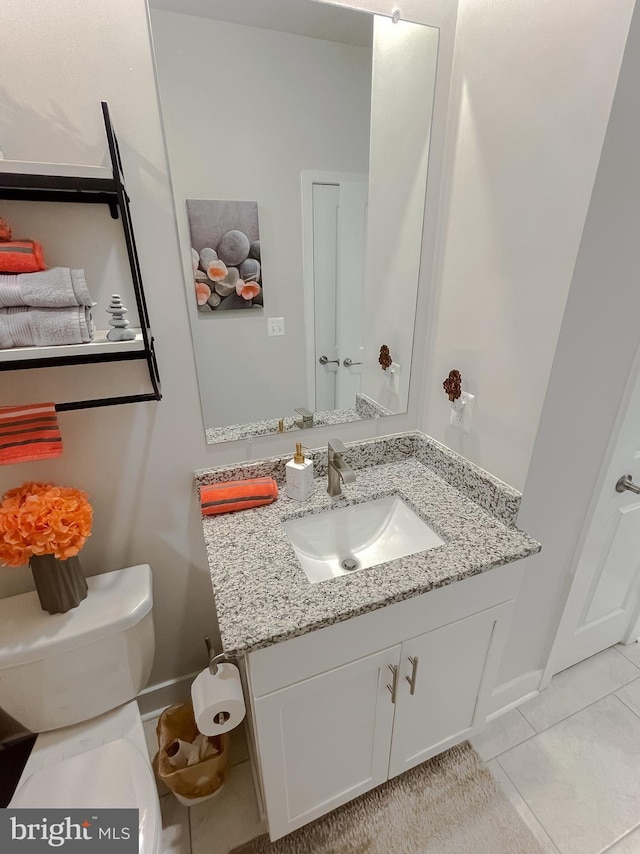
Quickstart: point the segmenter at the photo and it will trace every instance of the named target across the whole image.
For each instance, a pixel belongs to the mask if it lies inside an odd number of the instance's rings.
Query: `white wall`
[[[592,498],[602,489],[613,490],[615,482],[602,483],[603,468],[630,372],[640,348],[640,289],[637,284],[640,267],[640,171],[637,164],[640,147],[640,110],[636,86],[640,75],[640,10],[636,8],[570,289],[519,516],[519,524],[542,542],[544,548],[529,571],[514,617],[515,627],[501,667],[504,680],[545,665],[570,584],[577,548],[584,533]]]
[[[519,489],[525,482],[563,312],[609,114],[634,0],[565,0],[561,4],[553,0],[460,0],[455,52],[454,83],[459,110],[457,136],[452,139],[453,162],[448,212],[442,221],[442,255],[438,277],[440,292],[426,380],[425,431]],[[461,371],[464,389],[476,395],[473,427],[469,437],[448,427],[450,406],[441,383],[453,367]]]
[[[72,0],[47,5],[35,0],[9,0],[2,5],[0,36],[0,135],[7,158],[101,164],[108,163],[99,100],[108,100],[120,139],[149,306],[155,333],[165,396],[164,402],[61,414],[60,421],[66,451],[59,460],[8,466],[0,469],[0,491],[30,480],[50,480],[87,489],[95,509],[94,533],[83,552],[82,561],[89,575],[139,562],[150,562],[154,571],[155,610],[158,639],[157,679],[188,670],[201,660],[200,640],[204,629],[216,630],[192,480],[192,469],[207,463],[184,298],[184,289],[158,111],[144,2],[104,3],[92,0],[79,6]],[[66,398],[70,392],[94,396],[101,375],[117,394],[134,367],[124,366],[58,369],[51,378],[45,370],[0,375],[0,398],[3,403]],[[106,211],[91,211],[90,227],[82,228],[81,215],[69,208],[70,225],[79,244],[92,246],[97,257],[110,255],[116,235]],[[34,588],[28,569],[1,569],[0,596]],[[20,35],[29,19],[29,73],[25,73],[26,51]],[[52,237],[39,228],[37,237],[54,247]],[[79,371],[83,388],[68,388]],[[109,232],[102,238],[101,222]],[[127,286],[117,282],[124,295]]]
[[[259,205],[265,308],[257,311],[200,313],[195,306],[195,297],[188,301],[206,425],[212,427],[294,415],[294,408],[307,405],[302,276],[301,171],[306,170],[368,173],[371,72],[371,49],[153,9],[151,17],[161,100],[186,277],[191,275],[189,231],[185,205],[186,198],[257,200]],[[267,317],[285,317],[285,337],[267,337]]]
[[[66,449],[61,459],[0,468],[0,493],[27,480],[50,480],[87,489],[95,508],[94,533],[82,553],[87,575],[148,561],[153,567],[157,650],[152,682],[191,672],[205,663],[203,634],[216,635],[216,619],[192,474],[194,469],[291,451],[291,436],[277,436],[207,447],[205,443],[186,306],[187,293],[179,251],[143,0],[86,0],[80,6],[73,0],[44,4],[38,0],[4,0],[0,15],[0,137],[7,158],[106,164],[107,160],[98,101],[109,101],[120,141],[149,308],[155,334],[164,394],[163,402],[67,413],[59,416]],[[84,394],[91,397],[99,380],[117,394],[134,369],[130,363],[123,367],[105,366],[59,369],[50,377],[51,370],[0,374],[0,400],[3,404],[65,397],[70,376],[80,370]],[[439,49],[445,63],[436,100],[437,159],[441,158],[443,122],[448,101],[447,66],[452,51],[451,19],[456,3],[434,0],[425,20],[446,25]],[[420,385],[411,391],[408,415],[343,425],[340,435],[344,442],[416,427],[420,407]],[[28,568],[0,568],[0,597],[34,588]],[[79,228],[78,241],[89,241],[97,257],[114,252],[111,239]],[[308,435],[309,446],[323,445],[336,428],[314,428]],[[426,15],[422,0],[412,0],[406,11],[422,21]],[[395,3],[390,0],[370,0],[372,9],[391,13]],[[419,314],[417,340],[419,361],[423,357],[424,326]],[[430,188],[432,208],[439,184],[438,168]],[[25,21],[29,22],[28,52],[25,43]],[[69,212],[74,230],[77,218]]]
[[[142,1],[112,0],[108,9],[95,0],[42,4],[34,0],[4,0],[0,33],[0,139],[8,157],[86,162],[106,162],[98,100],[109,100],[120,137],[165,395],[161,403],[64,414],[60,419],[67,450],[60,460],[0,468],[1,491],[30,479],[50,479],[87,488],[96,507],[96,526],[83,558],[89,575],[143,560],[153,564],[159,649],[153,678],[158,680],[194,670],[204,662],[203,633],[215,633],[215,617],[192,478],[195,468],[288,451],[290,436],[205,447],[185,300],[185,293]],[[483,427],[478,462],[520,486],[531,451],[526,441],[530,424],[524,417],[533,381],[540,332],[562,308],[560,269],[570,278],[567,224],[572,222],[576,249],[583,218],[608,112],[603,80],[611,98],[631,3],[605,4],[539,4],[527,17],[525,0],[517,4],[528,28],[509,16],[514,3],[502,4],[502,18],[492,18],[497,2],[474,8],[464,0],[458,53],[468,82],[448,236],[459,238],[460,278],[445,278],[444,309],[457,294],[484,334],[470,350],[493,382],[505,389],[506,401],[495,401],[495,426],[478,384],[478,428]],[[560,518],[575,531],[573,501],[581,515],[590,483],[579,480],[580,492],[565,493],[552,477],[562,458],[539,457],[537,448],[521,514],[521,524],[543,540],[546,570],[534,563],[523,600],[530,609],[502,674],[505,679],[541,663],[539,642],[550,630],[544,622],[553,602],[541,597],[546,584],[557,599],[556,575],[574,544],[564,540],[562,553],[553,544]],[[614,341],[614,324],[630,335],[640,313],[632,302],[620,303],[619,317],[613,318],[614,301],[597,289],[594,281],[610,281],[610,264],[593,269],[591,326],[568,332],[566,353],[583,334],[584,346],[552,387],[558,414],[564,404],[567,377],[584,361],[582,409],[567,438],[574,474],[592,475],[590,456],[611,426],[597,411],[614,376],[613,397],[619,399],[621,378],[607,359],[622,347]],[[409,415],[341,428],[344,441],[416,426],[419,403],[412,388]],[[31,373],[0,376],[0,400],[5,403],[31,399],[39,379]],[[0,596],[32,587],[28,569],[0,570]],[[621,238],[630,254],[637,244],[637,210],[628,208]],[[88,395],[97,375],[127,380],[131,369],[95,368],[82,372]],[[72,368],[57,373],[37,399],[65,391]],[[566,411],[540,430],[548,454]],[[23,20],[30,20],[29,74],[24,74]],[[535,150],[523,149],[522,127],[530,127],[536,116]],[[79,234],[79,240],[92,240],[97,255],[110,256],[111,243]],[[549,503],[544,527],[527,507],[537,494],[538,509]],[[621,254],[621,279],[638,268],[637,259]],[[612,208],[628,183],[627,170],[620,171],[620,188],[611,186]],[[425,302],[418,312],[417,346],[421,348],[425,333]],[[308,437],[312,446],[324,443],[332,428],[318,428]],[[606,351],[591,347],[603,334],[599,313],[607,320]],[[425,17],[424,5],[418,0],[403,12]],[[548,247],[546,275],[541,275],[540,246]],[[435,390],[451,366],[448,362],[435,372]],[[598,407],[591,402],[589,375],[599,390]],[[492,426],[505,445],[503,456],[497,452]],[[393,4],[372,1],[368,4],[390,12]],[[466,340],[457,340],[455,355],[464,354]],[[579,426],[597,424],[596,438]],[[564,516],[548,496],[558,494]],[[562,243],[546,221],[565,234]],[[533,287],[528,267],[540,273]],[[601,206],[603,222],[613,213]],[[446,258],[454,264],[452,242]],[[614,257],[624,246],[612,243]],[[545,64],[537,62],[543,44]],[[585,99],[584,79],[592,83]]]

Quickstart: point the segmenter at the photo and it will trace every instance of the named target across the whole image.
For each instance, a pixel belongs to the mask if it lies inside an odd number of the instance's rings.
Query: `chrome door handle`
[[[408,659],[412,666],[412,672],[411,677],[407,676],[405,678],[410,686],[410,694],[414,696],[416,683],[418,668],[418,657],[408,656]]]
[[[621,477],[617,482],[615,488],[617,492],[622,493],[625,491],[629,491],[635,494],[640,494],[640,487],[632,482],[632,476],[627,474]]]
[[[392,685],[387,685],[387,688],[391,694],[391,699],[393,704],[397,703],[396,702],[397,686],[397,682],[399,667],[395,665],[387,665],[393,674]]]
[[[337,360],[331,360],[325,355],[321,355],[318,360],[321,365],[325,365],[334,363],[339,365],[339,359]]]
[[[364,363],[362,362],[355,362],[349,357],[348,357],[344,359],[343,364],[346,367],[350,367],[354,365],[361,365]]]

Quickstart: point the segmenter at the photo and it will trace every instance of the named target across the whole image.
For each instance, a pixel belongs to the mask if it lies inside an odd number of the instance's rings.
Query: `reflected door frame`
[[[326,354],[330,360],[339,359],[339,365],[328,365],[325,370],[340,374],[334,405],[327,408],[343,408],[355,405],[355,393],[360,386],[361,367],[356,365],[350,368],[343,367],[342,361],[348,356],[355,362],[362,361],[363,348],[361,323],[349,319],[348,315],[356,311],[362,304],[366,263],[366,207],[365,203],[361,259],[346,251],[346,240],[337,240],[337,292],[339,293],[341,275],[347,278],[356,285],[343,300],[338,299],[336,310],[336,345]],[[336,187],[348,194],[351,185],[364,185],[365,195],[368,188],[368,174],[306,170],[301,173],[303,245],[303,284],[307,394],[307,407],[312,411],[318,411],[316,403],[317,372],[315,286],[316,270],[314,216],[314,187],[319,185]],[[354,219],[341,223],[339,232],[353,237],[356,242],[360,223]]]

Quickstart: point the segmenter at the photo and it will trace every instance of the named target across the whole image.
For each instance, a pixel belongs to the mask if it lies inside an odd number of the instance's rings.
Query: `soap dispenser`
[[[292,459],[286,465],[286,493],[288,497],[297,501],[305,501],[311,496],[314,490],[313,467],[313,463],[312,459],[303,457],[303,447],[301,443],[296,443],[296,451]]]

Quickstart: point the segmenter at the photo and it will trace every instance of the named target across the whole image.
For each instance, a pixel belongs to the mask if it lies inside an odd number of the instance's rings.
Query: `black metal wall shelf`
[[[56,175],[46,175],[4,172],[0,174],[0,193],[2,198],[11,200],[107,204],[113,209],[112,216],[117,219],[118,198],[115,179]]]
[[[112,177],[96,177],[92,175],[36,174],[32,172],[3,171],[0,159],[0,199],[24,201],[104,204],[109,207],[112,218],[121,220],[140,324],[135,342],[102,342],[56,347],[34,347],[0,351],[0,371],[18,370],[134,360],[146,360],[153,392],[148,394],[137,394],[71,402],[58,404],[56,410],[64,411],[162,399],[160,381],[132,223],[118,143],[111,121],[107,102],[101,102],[102,110],[111,163]],[[106,173],[103,169],[84,169],[78,171]]]

